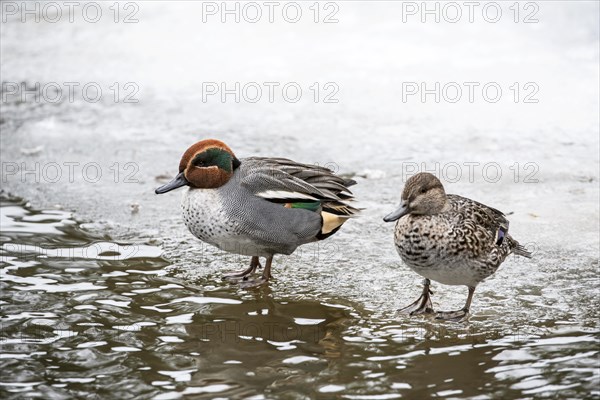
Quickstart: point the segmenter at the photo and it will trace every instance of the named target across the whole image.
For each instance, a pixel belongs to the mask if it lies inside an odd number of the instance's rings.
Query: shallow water
[[[542,303],[535,291],[524,288],[519,307],[547,307],[537,319],[514,310],[509,299],[500,299],[499,304],[477,312],[467,323],[442,323],[425,317],[408,319],[389,310],[368,310],[359,301],[310,290],[284,288],[279,279],[272,286],[248,291],[222,281],[214,274],[191,281],[178,278],[177,269],[171,269],[158,247],[113,242],[109,238],[94,236],[64,211],[35,211],[19,200],[2,200],[2,318],[0,395],[4,398],[117,398],[243,398],[248,397],[381,399],[434,396],[448,398],[522,398],[543,397],[600,398],[598,362],[599,333],[597,301],[583,306],[589,314],[561,313]],[[569,300],[577,301],[576,293]]]

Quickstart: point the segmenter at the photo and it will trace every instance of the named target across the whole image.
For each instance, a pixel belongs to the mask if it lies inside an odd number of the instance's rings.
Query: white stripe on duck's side
[[[313,196],[303,193],[277,190],[267,190],[267,191],[255,193],[258,196],[266,199],[270,199],[291,200],[289,199],[298,200],[306,200],[315,201],[320,200]]]

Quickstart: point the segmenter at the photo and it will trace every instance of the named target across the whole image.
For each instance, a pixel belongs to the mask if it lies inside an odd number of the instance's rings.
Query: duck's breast
[[[188,188],[183,195],[181,204],[183,216],[186,225],[193,235],[206,242],[217,246],[227,238],[234,236],[239,230],[236,226],[235,221],[228,217],[224,208],[220,193],[217,189],[204,189]]]
[[[469,238],[465,238],[453,215],[440,214],[432,216],[406,216],[398,221],[395,233],[395,242],[397,251],[405,263],[416,272],[425,277],[447,285],[465,285],[474,286],[493,273],[497,269],[487,265],[486,258],[479,257],[477,253],[469,246]]]

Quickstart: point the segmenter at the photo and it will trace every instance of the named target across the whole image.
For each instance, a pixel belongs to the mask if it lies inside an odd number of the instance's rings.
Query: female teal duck
[[[494,273],[510,253],[530,258],[531,254],[508,234],[509,223],[502,212],[467,198],[456,195],[447,195],[441,182],[431,173],[418,173],[408,180],[402,193],[400,207],[383,219],[387,222],[397,221],[394,236],[396,249],[404,262],[413,270],[425,278],[423,292],[418,300],[400,311],[411,314],[434,313],[430,297],[430,279],[449,285],[466,285],[469,291],[465,306],[461,310],[450,312],[437,312],[437,319],[461,320],[467,316],[476,286],[482,281]]]
[[[271,276],[271,263],[275,254],[291,254],[300,245],[324,239],[334,234],[348,219],[357,215],[358,209],[352,206],[353,195],[348,189],[355,181],[341,178],[327,168],[299,163],[286,159],[254,157],[238,159],[230,148],[221,141],[210,139],[193,144],[183,155],[179,165],[179,174],[170,182],[156,189],[158,195],[183,186],[187,186],[182,199],[183,218],[191,233],[203,241],[228,252],[251,256],[250,266],[246,270],[226,276],[230,278],[240,278],[245,281],[244,286],[255,286],[267,282]],[[253,280],[248,279],[260,266],[259,257],[266,257],[266,264],[261,277]]]

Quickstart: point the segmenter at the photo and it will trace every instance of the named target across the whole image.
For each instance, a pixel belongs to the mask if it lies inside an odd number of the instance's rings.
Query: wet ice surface
[[[2,209],[2,392],[13,397],[40,392],[42,397],[83,396],[145,397],[274,395],[360,398],[365,395],[465,397],[497,393],[503,398],[551,395],[598,398],[598,347],[598,202],[598,3],[539,2],[539,24],[514,24],[508,17],[497,24],[406,24],[391,3],[342,2],[337,24],[241,24],[200,23],[200,6],[187,2],[167,8],[161,3],[140,3],[139,24],[114,24],[109,18],[97,23],[21,23],[12,19],[2,24],[1,65],[3,82],[82,82],[98,82],[105,92],[101,102],[52,103],[8,96],[1,109],[2,188],[29,200],[42,214],[10,201]],[[154,196],[161,175],[174,176],[179,158],[190,143],[211,136],[227,142],[239,156],[279,156],[327,165],[358,180],[353,190],[365,209],[361,218],[351,221],[329,240],[303,247],[290,257],[276,257],[271,287],[245,292],[220,281],[221,273],[243,267],[249,260],[205,246],[187,232],[179,214],[180,193]],[[407,172],[421,165],[441,175],[448,192],[462,194],[510,213],[511,234],[536,252],[532,261],[510,257],[493,277],[479,286],[474,299],[473,316],[467,324],[441,324],[425,318],[407,319],[394,311],[418,297],[420,278],[403,266],[392,245],[392,227],[381,218],[395,207]],[[506,92],[498,103],[402,102],[402,82],[498,82]],[[200,82],[298,82],[306,93],[298,103],[201,101]],[[467,289],[433,285],[435,307],[454,310],[463,304]],[[308,87],[315,82],[336,82],[340,89],[337,104],[313,103]],[[513,103],[509,86],[515,82],[539,84],[538,104]],[[114,103],[109,86],[133,81],[139,86],[138,103]],[[503,176],[497,183],[483,171],[486,163],[498,163]],[[85,222],[82,226],[57,207],[75,212]],[[463,178],[454,184],[453,162],[459,165]],[[58,163],[61,176],[54,180],[54,163]],[[470,175],[467,163],[477,163]],[[102,173],[96,182],[96,165]]]

